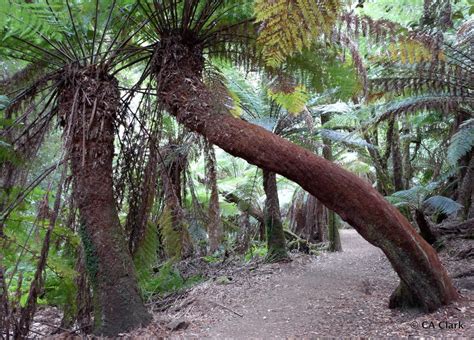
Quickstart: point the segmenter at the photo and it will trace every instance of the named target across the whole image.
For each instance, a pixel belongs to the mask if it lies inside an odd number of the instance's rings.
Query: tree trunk
[[[411,163],[410,146],[412,141],[410,137],[410,128],[408,122],[404,121],[402,127],[403,132],[404,140],[402,144],[402,152],[403,158],[402,156],[403,179],[403,187],[406,189],[410,188],[410,184],[412,176],[412,168]]]
[[[83,70],[76,70],[72,76],[71,85],[64,88],[60,97],[59,114],[66,118],[67,125],[65,131],[66,145],[69,149],[73,179],[73,194],[79,210],[81,223],[80,233],[86,256],[86,266],[94,291],[95,333],[108,336],[112,336],[147,323],[151,320],[140,296],[133,264],[119,220],[114,197],[112,174],[112,164],[114,152],[114,121],[119,100],[118,82],[114,79],[91,68]]]
[[[212,94],[200,80],[203,66],[202,50],[199,46],[182,43],[180,37],[163,37],[154,59],[153,71],[157,75],[158,95],[169,112],[190,129],[205,136],[209,141],[233,155],[267,170],[278,173],[297,183],[320,200],[325,205],[336,212],[372,244],[382,249],[408,290],[413,302],[426,310],[433,310],[456,299],[458,294],[433,248],[419,236],[403,215],[366,182],[355,175],[324,159],[262,128],[233,117],[226,112],[221,113],[213,106],[214,98]],[[394,295],[392,306],[399,306]]]
[[[393,182],[395,191],[400,191],[404,189],[403,182],[403,174],[402,161],[402,157],[400,149],[400,140],[398,124],[397,122],[394,122],[394,126],[393,133],[391,151],[392,158],[393,174]]]
[[[472,200],[472,197],[474,193],[474,151],[471,151],[470,155],[471,155],[466,171],[459,189],[459,194],[458,201],[463,207],[461,210],[461,216],[464,220],[470,217],[473,209],[472,207],[474,203]]]
[[[329,246],[329,251],[335,252],[336,251],[342,251],[342,247],[335,213],[333,210],[328,210],[328,237],[330,245]],[[332,147],[331,139],[323,138],[324,147],[323,148],[323,155],[326,160],[331,161],[333,160]],[[321,125],[325,124],[330,118],[330,114],[321,114]]]
[[[165,206],[160,221],[161,232],[166,255],[171,258],[179,259],[190,256],[193,252],[191,240],[188,231],[188,224],[183,209],[179,200],[176,187],[174,185],[172,176],[166,165],[162,163],[161,170],[161,177]]]
[[[216,159],[214,148],[212,144],[207,143],[206,152],[206,158],[207,181],[210,191],[209,207],[208,211],[209,219],[208,227],[209,245],[209,251],[211,254],[218,250],[223,241],[223,228],[220,216],[219,198],[218,193],[217,182]]]
[[[373,148],[366,148],[369,154],[373,163],[375,169],[377,182],[376,183],[378,192],[382,193],[384,195],[388,195],[393,192],[391,183],[389,175],[387,169],[387,161],[382,157],[377,149]],[[374,144],[372,140],[366,131],[363,136],[365,141],[370,144]],[[391,154],[386,152],[384,156]],[[390,148],[387,149],[390,150]]]
[[[241,228],[237,236],[236,247],[235,249],[238,254],[244,254],[248,249],[250,244],[251,238],[252,229],[249,217],[249,213],[245,212],[241,212],[238,220],[238,224],[242,227]]]
[[[281,217],[276,178],[276,174],[263,169],[263,184],[266,197],[264,213],[264,218],[267,237],[267,245],[268,251],[266,259],[267,262],[275,262],[287,260],[289,259],[286,249],[286,242]]]
[[[323,242],[323,241],[327,240],[327,229],[328,225],[327,216],[327,208],[312,195],[307,193],[303,190],[301,190],[295,194],[289,212],[289,227],[296,235],[313,243]]]
[[[149,142],[149,157],[145,167],[143,177],[137,191],[129,193],[129,211],[127,215],[126,226],[126,230],[129,231],[128,246],[130,253],[134,256],[141,244],[145,236],[146,231],[157,190],[156,190],[158,167],[158,160],[157,143],[155,142],[155,138],[152,137]]]
[[[429,222],[426,218],[423,212],[419,209],[415,209],[415,219],[418,226],[419,227],[421,236],[430,244],[434,244],[437,240],[437,238],[432,229]]]

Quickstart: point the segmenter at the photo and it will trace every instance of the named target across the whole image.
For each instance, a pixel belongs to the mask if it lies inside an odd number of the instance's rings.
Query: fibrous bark
[[[465,172],[461,185],[459,189],[459,197],[457,202],[464,206],[461,210],[461,215],[463,219],[471,218],[474,211],[473,207],[474,203],[472,200],[474,193],[474,151],[470,152],[471,157],[467,166]]]
[[[179,194],[180,190],[175,183],[181,183],[181,170],[175,168],[179,166],[169,157],[173,158],[166,151],[162,154],[164,163],[161,164],[161,181],[165,206],[162,215],[160,219],[161,229],[166,256],[178,259],[187,257],[191,255],[193,251],[191,240],[188,231],[188,225],[184,210],[182,208]]]
[[[115,79],[91,67],[84,69],[72,69],[64,75],[69,80],[60,91],[59,112],[66,122],[65,133],[66,145],[70,156],[73,179],[73,193],[80,215],[80,233],[84,249],[86,266],[94,293],[95,333],[112,336],[150,322],[151,318],[142,302],[138,287],[133,263],[120,225],[113,192],[112,165],[114,150],[114,121],[119,101],[118,83]]]
[[[336,216],[334,210],[328,210],[328,239],[330,244],[328,249],[333,252],[338,251],[342,251],[342,247],[340,238]],[[323,156],[326,160],[331,161],[333,160],[332,147],[332,141],[326,138],[322,138],[325,145],[323,149]],[[321,123],[323,124],[330,120],[330,114],[321,114]]]
[[[415,219],[418,226],[420,230],[420,234],[429,244],[433,244],[436,242],[437,238],[431,227],[429,222],[426,218],[422,210],[418,209],[415,209]]]
[[[220,216],[220,212],[217,183],[217,175],[215,151],[213,145],[209,144],[206,149],[207,159],[206,169],[207,171],[207,179],[210,192],[209,207],[208,211],[209,219],[208,228],[209,246],[209,250],[211,254],[218,250],[222,242],[223,236],[223,228]]]
[[[407,288],[415,304],[426,310],[433,310],[456,299],[458,295],[453,285],[433,248],[419,236],[403,215],[391,205],[368,183],[333,163],[322,158],[262,128],[233,117],[229,114],[216,112],[212,104],[212,95],[201,81],[201,71],[203,67],[202,48],[188,35],[185,40],[178,36],[164,36],[155,54],[153,70],[157,76],[158,86],[158,95],[169,112],[188,128],[205,136],[209,141],[235,156],[240,157],[255,165],[280,174],[297,183],[320,200],[330,209],[336,212],[372,244],[382,249]]]
[[[393,136],[391,142],[392,142],[391,151],[392,158],[393,174],[393,182],[395,191],[400,191],[404,189],[403,182],[403,168],[402,157],[400,149],[400,139],[398,126],[397,122],[394,122]]]
[[[295,194],[289,213],[289,218],[290,228],[294,233],[310,242],[314,243],[326,241],[328,237],[328,210],[323,204],[312,195],[302,190]]]
[[[289,258],[286,249],[286,245],[285,236],[281,219],[281,216],[276,179],[276,174],[263,169],[263,184],[266,197],[265,203],[264,216],[267,238],[267,246],[268,250],[267,257],[267,262],[276,262],[290,259]]]
[[[141,183],[140,184],[136,191],[130,193],[129,204],[129,211],[127,215],[126,229],[130,234],[128,240],[128,245],[130,253],[134,256],[145,236],[147,226],[157,190],[156,191],[156,186],[158,178],[158,152],[155,138],[152,137],[149,142],[149,156],[144,171]]]

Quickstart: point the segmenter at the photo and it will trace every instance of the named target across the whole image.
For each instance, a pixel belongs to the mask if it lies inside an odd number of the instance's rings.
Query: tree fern
[[[146,225],[145,233],[136,249],[133,257],[133,261],[135,266],[139,282],[143,286],[149,278],[152,272],[152,268],[157,262],[157,252],[159,240],[158,239],[157,228],[155,224],[150,222]]]
[[[258,39],[258,43],[262,46],[262,51],[267,65],[275,67],[283,63],[285,58],[306,48],[310,47],[314,40],[318,37],[324,35],[328,36],[336,19],[342,3],[338,0],[277,0],[273,1],[261,0],[256,0],[255,5],[256,21],[260,23],[260,30]]]
[[[423,201],[423,209],[430,209],[436,212],[445,213],[443,214],[450,215],[455,213],[462,208],[462,205],[447,197],[441,196],[433,196]]]
[[[348,133],[340,132],[332,130],[325,129],[321,129],[320,132],[322,136],[331,140],[348,146],[355,147],[363,148],[367,147],[370,148],[374,148],[375,146],[358,137],[352,133]]]
[[[309,97],[306,90],[304,86],[299,85],[286,92],[282,91],[275,91],[275,89],[269,89],[268,94],[275,102],[287,110],[290,114],[297,114],[301,112],[305,109],[305,105]]]
[[[470,151],[474,148],[474,119],[471,118],[463,123],[460,127],[459,131],[452,136],[448,149],[448,160],[452,165],[456,165],[459,160]]]

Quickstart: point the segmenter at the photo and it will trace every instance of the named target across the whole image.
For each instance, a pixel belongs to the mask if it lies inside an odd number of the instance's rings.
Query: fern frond
[[[136,249],[133,259],[137,274],[138,279],[140,284],[143,285],[150,276],[152,272],[152,267],[156,264],[157,260],[158,240],[157,228],[155,224],[151,223],[147,223],[144,235],[140,243]]]
[[[456,165],[459,160],[471,150],[474,146],[474,119],[469,119],[461,125],[459,130],[452,137],[448,149],[447,155],[448,160],[451,165]]]
[[[272,99],[278,104],[285,109],[290,113],[295,115],[298,114],[304,110],[309,97],[305,88],[303,85],[298,85],[289,91],[286,89],[282,90],[271,88],[268,91],[268,96]]]
[[[423,209],[431,209],[437,212],[443,213],[447,215],[451,215],[451,214],[455,213],[462,208],[462,205],[447,197],[441,196],[432,196],[423,202]]]
[[[461,47],[464,46],[468,47],[471,46],[474,41],[474,18],[470,18],[472,19],[468,20],[461,25],[458,29],[457,33],[456,34],[456,45]]]
[[[469,96],[472,91],[472,71],[468,68],[438,60],[434,62],[419,62],[413,65],[406,65],[394,63],[384,65],[384,68],[378,76],[370,81],[371,87],[373,92],[383,91],[384,93],[393,92],[396,94],[402,94],[409,93],[414,94],[425,93],[428,91],[440,93],[448,93],[463,96]]]
[[[352,133],[345,133],[337,131],[325,129],[321,129],[320,132],[322,136],[333,141],[341,143],[350,146],[354,147],[371,148],[375,148],[375,146],[358,137]]]
[[[402,190],[394,193],[386,198],[392,202],[396,202],[400,205],[403,204],[412,206],[416,208],[421,207],[422,203],[425,199],[426,195],[428,194],[428,190],[422,186],[416,186],[406,190]]]
[[[256,0],[255,7],[256,21],[261,25],[257,42],[262,48],[263,56],[267,65],[273,67],[279,66],[287,57],[299,52],[306,48],[310,47],[316,38],[324,35],[329,36],[333,25],[336,19],[341,6],[341,0],[276,0],[272,1],[262,0]]]
[[[357,38],[361,35],[365,37],[369,37],[373,39],[377,42],[382,42],[388,39],[393,40],[397,33],[402,29],[398,23],[383,19],[376,20],[366,15],[360,16],[352,12],[342,14],[340,18],[340,22],[345,24],[345,29],[348,34]]]
[[[323,125],[324,128],[333,129],[344,129],[351,130],[360,126],[360,120],[358,116],[353,112],[350,112],[345,114],[333,115],[330,120]]]
[[[375,110],[379,112],[370,124],[377,124],[382,121],[387,119],[393,115],[397,115],[411,113],[422,110],[439,110],[440,112],[447,113],[452,112],[457,107],[462,104],[468,104],[472,105],[474,102],[474,98],[450,95],[448,94],[428,94],[425,95],[410,97],[388,103],[388,104],[379,106]]]

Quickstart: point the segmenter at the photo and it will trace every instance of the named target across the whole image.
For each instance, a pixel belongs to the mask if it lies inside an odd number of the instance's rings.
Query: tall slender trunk
[[[402,144],[402,152],[403,158],[402,156],[403,179],[403,187],[406,189],[410,188],[410,184],[412,176],[412,172],[413,172],[411,164],[410,145],[412,141],[410,137],[410,128],[408,122],[404,121],[402,126],[403,134],[405,138]]]
[[[119,101],[118,83],[115,79],[92,68],[75,70],[71,76],[70,83],[62,89],[59,105],[59,114],[66,118],[67,125],[65,130],[67,145],[69,149],[73,179],[73,192],[80,216],[80,233],[85,253],[86,266],[94,292],[95,333],[112,336],[147,323],[151,320],[140,296],[133,264],[119,220],[113,192],[112,165],[114,150],[114,121]]]
[[[203,64],[202,49],[188,40],[184,43],[179,36],[163,37],[154,59],[153,70],[157,77],[159,98],[171,114],[175,116],[179,122],[194,131],[203,135],[211,142],[233,155],[267,170],[278,173],[297,183],[320,200],[325,205],[336,212],[372,244],[381,248],[402,280],[401,288],[393,295],[390,306],[395,307],[402,301],[411,299],[413,303],[427,310],[433,310],[456,299],[458,294],[433,248],[419,236],[403,215],[385,200],[370,184],[336,165],[262,128],[233,117],[226,112],[219,112],[213,105],[213,96],[201,80]]]
[[[375,168],[376,177],[377,183],[376,181],[377,190],[384,195],[387,195],[393,192],[389,174],[387,170],[387,162],[385,158],[381,156],[378,150],[374,148],[366,148],[370,156],[372,161]],[[370,144],[374,144],[369,134],[366,131],[363,136],[365,141]],[[386,152],[384,156],[391,154]]]
[[[276,177],[275,173],[263,169],[263,184],[266,197],[265,203],[264,216],[267,238],[267,246],[268,250],[267,257],[267,262],[276,262],[286,260],[289,258],[286,249],[286,243],[281,216],[277,186]]]
[[[393,174],[393,182],[395,191],[400,191],[404,189],[403,182],[403,172],[402,157],[400,149],[400,140],[398,124],[397,122],[394,122],[394,126],[393,133],[391,151],[392,158]]]
[[[161,170],[161,179],[165,205],[163,213],[160,219],[161,229],[165,248],[165,252],[168,257],[176,258],[178,259],[190,256],[192,253],[192,245],[188,230],[188,225],[185,214],[177,193],[179,189],[176,189],[173,179],[175,178],[170,170],[173,170],[173,163],[170,166],[162,163]],[[180,176],[178,181],[180,183]]]
[[[474,194],[474,151],[470,152],[471,157],[468,164],[461,184],[459,188],[459,192],[458,201],[463,207],[461,210],[461,217],[464,219],[470,218],[473,213],[473,208],[474,202],[472,198]]]
[[[328,231],[329,247],[329,251],[335,252],[336,251],[342,251],[342,247],[339,233],[337,219],[334,211],[329,209],[328,214]],[[329,161],[333,161],[332,146],[332,141],[326,138],[323,138],[324,147],[323,148],[323,157]],[[330,118],[330,114],[321,114],[321,124],[326,123]]]
[[[142,182],[139,186],[138,192],[131,195],[129,205],[130,207],[127,215],[126,230],[130,232],[128,243],[129,251],[134,256],[144,238],[151,211],[155,200],[158,168],[158,161],[157,144],[154,138],[152,138],[149,143],[149,157],[145,168]]]
[[[211,254],[217,251],[222,242],[223,236],[223,231],[222,222],[220,216],[219,198],[218,194],[217,181],[216,158],[214,148],[212,144],[208,144],[206,148],[207,164],[206,168],[207,174],[208,185],[210,189],[210,196],[208,213],[209,221],[208,227],[209,245],[209,250]]]

